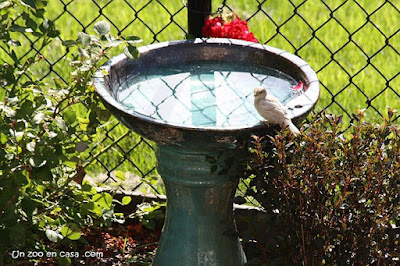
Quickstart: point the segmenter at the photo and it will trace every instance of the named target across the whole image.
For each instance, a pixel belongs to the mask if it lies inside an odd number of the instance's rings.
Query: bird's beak
[[[262,89],[264,88],[261,87],[257,87],[254,91],[254,97],[258,96],[259,95],[262,93]]]

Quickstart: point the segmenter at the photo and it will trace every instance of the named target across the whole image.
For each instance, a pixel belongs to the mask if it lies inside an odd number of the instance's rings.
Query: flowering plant
[[[247,23],[245,20],[241,20],[237,14],[232,13],[224,15],[219,14],[215,16],[211,16],[207,18],[204,25],[202,29],[202,35],[205,37],[226,38],[239,39],[257,43],[259,41],[255,38],[253,33],[249,31]]]

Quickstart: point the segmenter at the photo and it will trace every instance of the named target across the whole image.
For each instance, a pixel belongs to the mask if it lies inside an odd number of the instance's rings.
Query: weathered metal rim
[[[307,98],[312,104],[302,108],[302,114],[309,113],[314,107],[319,97],[320,90],[319,81],[315,72],[308,63],[299,57],[288,52],[274,47],[235,39],[212,38],[206,39],[183,40],[158,43],[140,47],[138,48],[141,56],[145,56],[148,52],[163,48],[176,46],[177,48],[181,45],[189,44],[196,45],[202,45],[213,44],[246,47],[262,50],[282,58],[288,61],[300,69],[304,78],[307,82],[307,86],[305,91],[301,96]],[[106,76],[103,71],[107,73],[117,64],[125,60],[130,60],[123,53],[112,58],[95,73],[93,80],[95,89],[104,102],[121,112],[147,123],[157,125],[161,125],[180,130],[216,132],[225,133],[233,132],[241,130],[257,130],[266,126],[262,123],[258,123],[251,126],[219,127],[207,127],[185,126],[178,124],[172,124],[166,123],[160,120],[154,119],[134,111],[120,103],[110,94],[105,85]],[[297,108],[299,101],[296,97],[285,105],[290,108]],[[298,117],[291,117],[292,119]]]

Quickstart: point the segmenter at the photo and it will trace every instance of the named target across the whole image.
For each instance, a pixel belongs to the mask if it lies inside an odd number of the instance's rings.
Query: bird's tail
[[[298,134],[299,136],[300,132],[298,128],[290,121],[289,121],[287,125],[289,129],[293,134],[297,136]]]

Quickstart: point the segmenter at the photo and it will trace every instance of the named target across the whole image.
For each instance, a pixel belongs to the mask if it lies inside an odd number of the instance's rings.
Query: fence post
[[[211,12],[211,0],[188,0],[188,5],[187,3],[188,11],[188,32],[190,35],[194,35],[196,37],[202,37],[202,29],[205,20]]]

